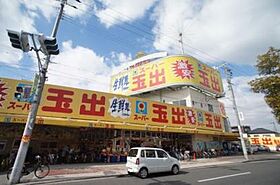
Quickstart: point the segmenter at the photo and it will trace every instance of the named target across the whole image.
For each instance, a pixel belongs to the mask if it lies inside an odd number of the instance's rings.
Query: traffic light
[[[43,35],[39,35],[38,39],[41,45],[41,48],[44,53],[48,55],[58,55],[59,53],[58,45],[56,39],[57,38],[51,37],[47,37]]]
[[[24,52],[26,52],[30,51],[30,47],[28,37],[28,33],[22,31],[20,32],[13,31],[11,30],[7,30],[9,38],[10,38],[11,44],[14,48],[20,49]]]

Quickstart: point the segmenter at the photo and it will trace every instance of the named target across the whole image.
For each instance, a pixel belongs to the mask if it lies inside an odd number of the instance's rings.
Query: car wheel
[[[171,169],[172,174],[177,175],[179,172],[179,167],[177,165],[173,165],[172,170]]]
[[[128,171],[127,173],[130,175],[133,175],[133,173]]]
[[[139,172],[139,177],[143,179],[147,178],[148,174],[148,170],[145,168],[141,168]]]

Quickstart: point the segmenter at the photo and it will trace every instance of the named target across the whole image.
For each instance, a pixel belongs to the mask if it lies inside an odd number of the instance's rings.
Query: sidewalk
[[[48,176],[43,179],[38,179],[34,177],[33,173],[29,175],[22,178],[20,182],[31,184],[38,184],[43,182],[52,181],[52,182],[66,180],[64,179],[70,180],[86,178],[93,178],[115,176],[122,175],[126,175],[127,171],[124,163],[89,163],[85,164],[76,164],[54,165],[50,166],[51,170]],[[208,166],[228,164],[235,163],[246,162],[243,156],[239,155],[239,156],[220,157],[209,159],[200,159],[188,161],[181,161],[181,169],[189,168],[204,167]],[[259,160],[280,159],[280,154],[267,154],[265,155],[250,155],[249,158],[250,161]],[[3,182],[1,177],[1,181]],[[5,183],[6,185],[7,181]]]

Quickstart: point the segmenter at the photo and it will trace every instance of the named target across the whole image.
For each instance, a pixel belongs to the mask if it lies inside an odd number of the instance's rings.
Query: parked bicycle
[[[28,175],[34,171],[34,175],[38,178],[40,179],[45,177],[49,174],[50,170],[50,168],[48,164],[43,164],[43,163],[40,156],[38,155],[36,156],[35,157],[36,163],[32,165],[32,164],[30,165],[24,164],[21,174],[21,175],[20,179],[23,176]],[[9,181],[10,177],[12,171],[12,168],[10,168],[7,173],[7,178]]]

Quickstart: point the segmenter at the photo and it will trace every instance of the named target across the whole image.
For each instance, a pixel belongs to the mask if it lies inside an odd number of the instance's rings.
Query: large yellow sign
[[[272,136],[268,137],[249,137],[250,144],[255,145],[264,145],[269,147],[273,147],[280,146],[280,137]]]
[[[223,132],[224,124],[223,116],[184,106],[175,106],[143,99],[93,91],[65,87],[52,85],[46,85],[43,92],[41,103],[38,112],[37,122],[43,124],[55,124],[55,119],[62,118],[69,121],[67,126],[75,126],[79,125],[84,126],[84,123],[89,123],[94,121],[94,123],[102,122],[121,123],[124,125],[132,123],[135,125],[159,126],[163,130],[166,128],[182,128],[209,130]],[[31,105],[27,102],[21,102],[17,101],[18,97],[22,97],[28,100],[30,96],[31,82],[25,81],[20,81],[2,78],[0,78],[0,115],[22,115],[22,117],[13,120],[16,122],[24,121],[31,107]],[[5,122],[13,122],[8,119],[4,119]],[[47,117],[49,118],[44,120],[43,117]]]
[[[192,57],[182,56],[170,56],[130,69],[129,69],[116,75],[112,76],[111,83],[111,92],[119,94],[130,95],[137,94],[166,87],[182,85],[190,85],[221,96],[223,93],[223,89],[221,77],[219,72],[205,64],[200,62],[196,59]]]

